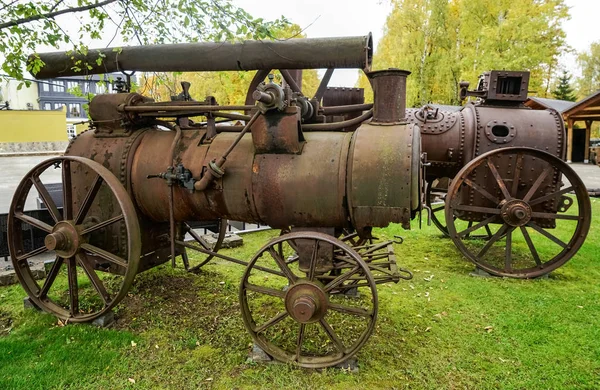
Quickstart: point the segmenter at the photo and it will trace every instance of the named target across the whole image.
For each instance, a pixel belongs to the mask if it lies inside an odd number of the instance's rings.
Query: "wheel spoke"
[[[71,165],[69,160],[63,160],[62,163],[63,194],[63,216],[65,220],[71,220],[73,217],[73,209],[72,184]]]
[[[315,239],[315,243],[313,251],[310,262],[308,277],[309,281],[313,281],[314,279],[315,272],[317,263],[318,251],[320,241]]]
[[[285,241],[289,244],[288,245],[296,252],[297,255],[299,253],[297,245],[295,241],[290,239],[290,240]]]
[[[104,302],[105,306],[109,304],[111,300],[111,298],[104,285],[97,275],[94,269],[90,264],[84,253],[76,255],[77,261],[82,267],[86,275],[87,275],[93,286],[100,296]]]
[[[372,316],[372,312],[371,310],[367,310],[363,308],[355,307],[333,303],[330,302],[328,305],[330,309],[347,314],[350,314],[363,317],[368,317]]]
[[[532,214],[531,214],[533,218],[554,219],[569,220],[583,220],[583,216],[561,214],[538,212],[532,212]]]
[[[488,225],[494,220],[498,217],[494,215],[486,219],[475,225],[470,226],[466,229],[458,233],[458,237],[463,237],[469,234],[474,231],[479,229],[485,226],[486,230],[490,236],[492,235]],[[472,222],[469,223],[472,224]]]
[[[544,229],[535,223],[531,221],[526,225],[532,228],[544,236],[563,248],[566,248],[568,245],[561,240]]]
[[[573,185],[563,189],[544,196],[535,199],[529,202],[529,205],[532,206],[543,202],[565,194],[574,190],[574,189]]]
[[[14,215],[16,218],[33,226],[47,233],[52,233],[52,227],[44,222],[42,221],[27,215],[21,212],[16,212]]]
[[[28,259],[34,256],[47,252],[49,250],[44,246],[43,246],[34,250],[23,255],[17,256],[16,259],[18,261],[23,261]]]
[[[500,200],[492,195],[487,191],[469,179],[465,177],[464,182],[464,183],[471,187],[482,195],[493,203],[495,204],[499,204]]]
[[[495,179],[499,187],[503,194],[504,198],[508,200],[512,199],[512,198],[507,188],[496,167],[493,163],[489,157],[487,160],[486,158],[487,164]]]
[[[285,298],[286,292],[281,290],[277,290],[272,288],[252,284],[246,281],[244,284],[245,289],[262,294],[281,298]]]
[[[322,318],[319,322],[329,338],[340,352],[344,354],[346,353],[346,349],[341,341],[337,336],[335,332],[324,318]]]
[[[255,328],[254,331],[256,333],[260,333],[273,326],[280,322],[288,316],[288,313],[285,311],[280,313],[276,316],[272,318],[271,319],[260,326]]]
[[[511,191],[513,197],[517,197],[518,187],[521,172],[522,168],[523,158],[523,153],[518,153],[517,158],[515,164],[514,174],[513,179]]]
[[[442,205],[431,209],[432,213],[435,213],[439,211],[444,210],[445,206],[446,205]]]
[[[317,101],[320,102],[324,95],[334,70],[334,68],[328,68],[325,73],[322,79],[314,96]]]
[[[77,273],[76,258],[72,257],[67,260],[68,281],[69,289],[69,301],[70,313],[72,317],[76,316],[79,312],[79,301],[78,290]]]
[[[525,226],[521,226],[520,228],[522,233],[536,264],[541,268],[542,267],[542,263],[541,261],[538,253]]]
[[[64,261],[62,257],[57,256],[50,270],[47,275],[46,279],[42,287],[38,293],[38,298],[42,299],[47,296],[49,290],[53,284],[57,276]]]
[[[553,166],[547,166],[542,173],[536,180],[523,199],[523,200],[527,202],[531,199],[538,189],[548,174],[553,170]]]
[[[297,279],[297,277],[291,270],[286,263],[272,247],[268,247],[268,251],[277,264],[281,270],[291,283],[295,283]]]
[[[116,216],[92,226],[87,228],[83,230],[81,234],[82,236],[93,232],[97,230],[105,227],[124,219],[124,214],[119,214],[121,215]]]
[[[499,240],[503,234],[504,234],[508,227],[505,223],[486,243],[479,253],[478,252],[477,258],[481,259],[487,252],[495,242]]]
[[[500,214],[502,210],[495,208],[466,205],[459,204],[461,205],[456,205],[452,206],[452,209],[462,211],[473,212],[491,214]]]
[[[97,247],[88,243],[85,243],[80,245],[81,249],[82,249],[100,257],[110,262],[122,267],[127,267],[127,261],[124,259],[107,251]]]
[[[329,292],[350,278],[355,274],[359,272],[361,268],[358,265],[351,270],[346,273],[339,276],[335,279],[333,280],[324,287],[325,292]]]
[[[75,224],[78,225],[82,223],[90,208],[103,182],[103,180],[100,175],[97,175],[92,185],[89,189],[81,205],[75,218]]]
[[[55,223],[59,222],[62,218],[61,214],[58,209],[54,201],[43,184],[38,176],[34,176],[30,179],[38,192]]]
[[[512,233],[514,229],[515,228],[510,228],[512,229],[508,229],[506,236],[505,255],[505,268],[504,268],[506,272],[511,272],[512,270]]]
[[[302,347],[304,335],[305,328],[306,324],[302,323],[301,322],[299,329],[296,352],[296,361],[299,361],[301,354]]]

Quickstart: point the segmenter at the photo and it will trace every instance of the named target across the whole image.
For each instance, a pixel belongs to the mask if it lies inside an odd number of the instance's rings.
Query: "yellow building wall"
[[[66,122],[66,111],[62,110],[37,110],[33,111],[29,110],[0,110],[0,143],[50,142],[67,141]]]

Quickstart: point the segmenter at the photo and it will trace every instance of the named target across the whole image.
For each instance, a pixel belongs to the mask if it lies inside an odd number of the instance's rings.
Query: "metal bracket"
[[[178,184],[181,187],[185,188],[191,192],[194,192],[194,183],[197,181],[194,179],[191,171],[183,166],[183,164],[179,164],[175,167],[169,166],[165,172],[153,175],[148,175],[146,179],[157,178],[161,178],[165,180],[168,186],[173,186],[174,184]]]

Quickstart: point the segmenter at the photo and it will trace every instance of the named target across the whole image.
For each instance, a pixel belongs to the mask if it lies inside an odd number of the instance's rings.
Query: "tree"
[[[571,77],[566,70],[563,70],[562,76],[558,78],[558,84],[556,88],[552,93],[553,97],[560,100],[573,101],[573,102],[577,100],[577,96],[575,95],[574,90],[570,85]]]
[[[562,0],[525,0],[517,2],[510,0],[499,0],[492,2],[485,0],[393,0],[394,7],[386,22],[384,35],[379,44],[374,60],[376,68],[398,67],[411,71],[407,89],[408,106],[416,106],[430,103],[459,104],[459,83],[464,79],[474,84],[481,73],[488,70],[499,69],[531,71],[530,88],[545,95],[560,54],[566,48],[565,35],[560,23],[568,17],[568,9]],[[360,86],[367,85],[364,77],[360,82]]]
[[[140,44],[179,42],[194,42],[204,40],[231,40],[239,37],[258,39],[272,37],[271,29],[284,27],[288,21],[284,18],[271,22],[254,18],[242,9],[231,4],[230,0],[38,0],[31,1],[14,0],[1,0],[0,5],[0,52],[2,72],[6,75],[22,81],[27,56],[43,45],[58,49],[65,44],[75,51],[85,53],[89,41],[101,39],[104,32],[111,31],[113,35],[108,45],[120,34],[120,40],[126,43],[133,42]],[[27,64],[27,70],[34,71],[43,65],[39,59]]]
[[[589,50],[578,54],[578,63],[581,68],[582,76],[577,80],[579,97],[582,98],[595,92],[600,89],[600,41],[591,43]]]

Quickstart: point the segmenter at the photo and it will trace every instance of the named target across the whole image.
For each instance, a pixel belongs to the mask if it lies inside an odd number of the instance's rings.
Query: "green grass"
[[[118,322],[113,329],[98,329],[89,325],[59,326],[53,317],[33,311],[23,311],[23,290],[18,286],[0,288],[0,389],[110,389],[133,388],[155,389],[236,388],[309,388],[512,389],[600,389],[600,252],[600,201],[592,200],[595,218],[585,245],[572,260],[543,280],[514,280],[468,276],[474,267],[462,258],[449,240],[444,238],[432,227],[406,232],[396,225],[376,232],[382,238],[403,235],[405,244],[395,246],[399,264],[415,273],[412,281],[380,286],[379,295],[380,309],[377,330],[358,354],[360,373],[354,374],[336,369],[314,371],[296,368],[283,364],[256,364],[247,360],[251,340],[244,327],[239,313],[238,287],[243,267],[219,261],[212,262],[198,275],[190,275],[179,269],[162,266],[139,275],[130,294],[117,308]],[[275,232],[262,232],[244,237],[244,247],[223,253],[248,260]]]

